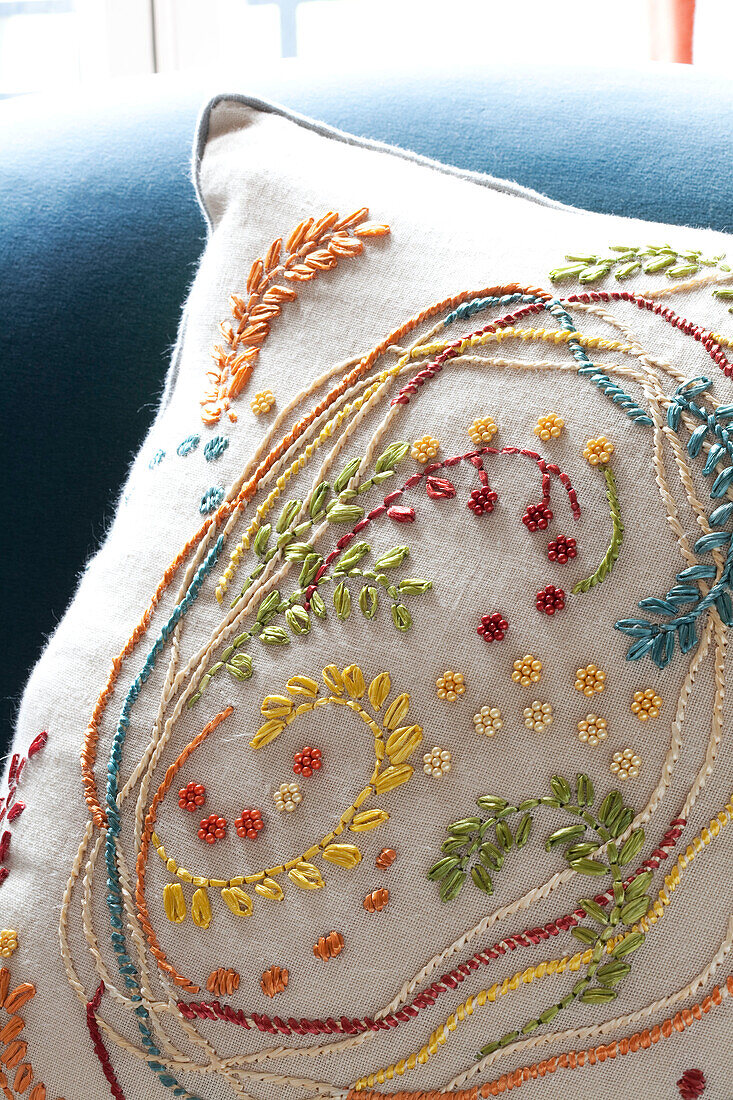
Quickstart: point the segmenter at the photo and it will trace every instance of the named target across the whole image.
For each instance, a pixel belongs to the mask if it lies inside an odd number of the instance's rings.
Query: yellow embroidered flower
[[[455,701],[458,696],[465,693],[465,682],[463,674],[448,670],[436,680],[437,698],[445,699],[449,701]]]
[[[607,440],[605,436],[601,436],[596,439],[589,439],[583,451],[583,455],[591,466],[595,466],[608,463],[614,450],[614,445]]]
[[[621,780],[638,777],[642,759],[629,748],[623,749],[625,750],[614,753],[612,762],[610,766],[611,773]]]
[[[630,709],[635,714],[639,721],[645,722],[650,718],[656,718],[659,714],[663,701],[661,697],[652,689],[645,689],[647,690],[635,692],[633,698]]]
[[[529,707],[525,708],[523,714],[525,726],[535,732],[543,732],[553,721],[553,710],[552,705],[548,702],[542,702],[538,700],[534,700]]]
[[[446,774],[451,770],[452,756],[449,750],[442,749],[438,746],[434,746],[430,752],[425,754],[423,758],[424,764],[423,770],[427,774],[435,778],[439,778]]]
[[[559,438],[564,428],[564,421],[555,413],[550,413],[539,417],[536,425],[533,430],[535,435],[543,441],[546,442],[552,439]]]
[[[18,939],[16,930],[2,930],[0,933],[0,957],[4,958],[8,958],[18,949]]]
[[[436,457],[440,444],[439,440],[427,435],[413,443],[411,453],[413,458],[417,461],[423,464]]]
[[[477,446],[489,444],[498,430],[496,423],[490,415],[482,418],[477,418],[469,428],[468,433],[473,443]]]
[[[251,404],[252,411],[258,416],[268,413],[275,403],[275,396],[269,389],[256,394]]]
[[[512,680],[524,686],[529,686],[533,683],[539,682],[541,678],[542,662],[531,654],[527,654],[513,662],[513,671],[511,675]]]
[[[499,708],[486,705],[477,713],[473,717],[474,728],[478,734],[490,737],[495,735],[503,727],[503,721],[501,712]]]
[[[596,693],[602,692],[605,688],[606,673],[594,664],[590,664],[582,668],[576,670],[576,677],[574,685],[575,690],[589,697]]]
[[[607,721],[594,713],[589,713],[577,724],[579,741],[595,746],[601,741],[605,740],[608,734]]]

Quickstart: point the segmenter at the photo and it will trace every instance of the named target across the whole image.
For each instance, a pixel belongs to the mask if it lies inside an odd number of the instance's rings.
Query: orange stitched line
[[[192,993],[199,993],[200,987],[176,971],[160,946],[150,921],[145,895],[145,873],[151,838],[157,815],[157,808],[167,793],[177,773],[191,754],[221,723],[233,713],[233,707],[229,706],[216,715],[188,745],[168,768],[163,781],[153,797],[146,819],[136,866],[137,879],[135,893],[138,915],[152,953],[161,969],[165,970],[176,984]]]
[[[123,664],[148,629],[154,610],[182,564],[195,549],[213,525],[217,527],[235,511],[239,511],[253,497],[259,482],[284,453],[307,429],[311,423],[331,406],[348,388],[356,383],[385,352],[392,343],[398,342],[424,322],[442,312],[448,312],[470,298],[519,293],[531,294],[548,301],[552,296],[540,288],[511,283],[462,292],[434,304],[415,315],[387,336],[308,413],[298,421],[260,465],[250,480],[233,500],[225,502],[207,519],[176,556],[166,570],[135,630],[113,661],[106,683],[96,703],[86,731],[80,758],[85,798],[95,825],[101,829],[106,827],[107,817],[100,803],[94,771],[99,734],[99,724],[112,694]]]
[[[518,1088],[527,1081],[554,1073],[559,1069],[574,1069],[586,1065],[596,1065],[626,1054],[648,1049],[677,1032],[681,1033],[691,1026],[694,1020],[700,1020],[715,1006],[719,1006],[724,998],[717,984],[709,995],[689,1009],[684,1009],[661,1023],[625,1038],[582,1051],[571,1051],[516,1070],[470,1090],[449,1091],[431,1090],[403,1091],[388,1094],[375,1090],[349,1090],[347,1100],[402,1100],[484,1100]],[[726,979],[727,994],[733,997],[733,974]]]

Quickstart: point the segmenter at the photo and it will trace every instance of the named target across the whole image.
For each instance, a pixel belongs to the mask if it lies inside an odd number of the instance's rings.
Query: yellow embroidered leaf
[[[344,690],[344,683],[342,675],[338,668],[334,665],[330,665],[323,669],[323,679],[327,687],[336,695],[342,695]]]
[[[409,780],[415,771],[412,766],[408,764],[401,764],[396,766],[390,766],[375,779],[374,784],[374,788],[377,794],[381,794],[393,789]]]
[[[255,891],[262,896],[270,900],[277,901],[284,899],[284,892],[278,883],[273,879],[269,877],[265,877],[262,882],[255,885]]]
[[[388,820],[390,816],[388,812],[377,808],[365,811],[355,815],[352,820],[349,826],[350,830],[354,832],[364,832],[372,830]]]
[[[253,904],[251,898],[242,890],[238,887],[227,887],[220,892],[223,900],[227,906],[235,915],[242,916],[250,916],[253,910]],[[211,919],[209,910],[209,921]],[[203,926],[208,927],[208,923]]]
[[[355,845],[344,843],[335,843],[327,846],[322,853],[322,857],[328,861],[342,867],[350,869],[356,866],[361,860],[362,856],[360,850]]]
[[[362,671],[360,667],[356,665],[351,665],[343,670],[343,678],[347,691],[351,698],[358,699],[362,697],[366,689],[366,685]]]
[[[406,761],[422,741],[423,731],[419,725],[396,728],[386,741],[386,750],[392,764],[400,764]]]
[[[186,912],[186,906],[182,886],[178,883],[169,883],[164,887],[163,896],[164,908],[166,916],[171,923],[180,923],[185,920]]]
[[[391,687],[391,679],[389,673],[383,672],[374,677],[369,686],[368,694],[371,705],[376,710],[380,709],[389,694]]]
[[[250,742],[250,746],[257,749],[265,746],[274,740],[285,728],[285,723],[276,719],[271,719],[264,724],[257,732],[254,737]]]
[[[323,887],[325,883],[318,869],[313,864],[300,860],[288,873],[289,878],[297,885],[304,889],[319,889]]]
[[[287,682],[286,686],[288,691],[294,695],[301,695],[313,700],[317,695],[320,689],[318,683],[307,676],[297,675],[290,678]]]
[[[261,705],[261,712],[264,717],[270,719],[287,716],[292,712],[294,705],[292,699],[281,695],[272,695],[264,698]]]
[[[211,923],[212,915],[211,907],[206,888],[200,887],[193,894],[191,905],[191,915],[194,922],[197,926],[203,929],[207,929]]]
[[[385,728],[391,730],[395,730],[406,715],[409,709],[410,696],[405,692],[396,698],[390,705],[385,713],[383,723]]]

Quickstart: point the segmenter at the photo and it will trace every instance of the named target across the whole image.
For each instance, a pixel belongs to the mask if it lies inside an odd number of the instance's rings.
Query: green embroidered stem
[[[620,508],[616,481],[610,466],[604,466],[603,470],[606,483],[606,492],[609,505],[613,529],[611,541],[607,550],[599,565],[593,574],[577,583],[572,590],[573,594],[583,593],[588,591],[606,579],[613,569],[619,556],[624,536],[624,525],[621,519]]]
[[[549,272],[550,281],[556,282],[576,280],[584,284],[595,283],[612,273],[619,282],[642,271],[644,275],[664,272],[669,279],[685,278],[697,274],[701,267],[717,267],[724,272],[730,271],[729,265],[723,263],[724,254],[707,258],[698,250],[677,252],[667,244],[660,246],[627,246],[613,245],[608,248],[615,255],[604,257],[597,255],[566,255],[568,266],[556,268]]]

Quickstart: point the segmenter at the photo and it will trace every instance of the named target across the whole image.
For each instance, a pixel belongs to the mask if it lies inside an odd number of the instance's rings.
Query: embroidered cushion
[[[646,1097],[724,1095],[730,1075],[731,818],[725,686],[733,499],[727,239],[718,234],[585,214],[498,180],[458,172],[343,136],[265,106],[227,96],[204,114],[196,156],[197,186],[212,234],[190,295],[158,419],[133,466],[106,543],[91,563],[26,692],[3,793],[0,1083],[10,1097],[268,1097],[456,1094],[471,1100],[522,1086],[539,1097],[629,1095],[643,1072]]]

